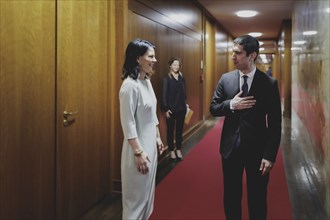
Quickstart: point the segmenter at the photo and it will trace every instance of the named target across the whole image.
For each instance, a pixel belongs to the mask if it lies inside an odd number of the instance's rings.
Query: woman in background
[[[126,50],[126,54],[122,76],[123,82],[119,92],[120,104],[120,116],[124,137],[121,160],[122,193],[123,213],[122,218],[126,220],[129,219],[148,219],[153,211],[154,203],[155,181],[157,166],[157,146],[161,155],[164,146],[160,137],[156,112],[157,101],[155,95],[150,79],[150,74],[152,74],[153,67],[156,62],[154,45],[146,40],[136,39],[129,43]]]
[[[165,112],[167,127],[167,142],[171,157],[174,161],[176,158],[181,159],[183,158],[181,150],[183,129],[186,112],[187,109],[185,99],[186,101],[186,89],[185,80],[181,72],[180,73],[181,61],[179,57],[173,57],[168,61],[169,69],[168,75],[164,78],[163,85],[163,111]],[[175,134],[176,151],[174,151],[174,131]]]

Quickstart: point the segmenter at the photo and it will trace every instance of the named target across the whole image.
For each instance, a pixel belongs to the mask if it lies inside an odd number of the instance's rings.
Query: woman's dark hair
[[[155,48],[155,46],[150,42],[145,40],[139,39],[135,39],[129,43],[126,49],[125,55],[125,59],[122,71],[122,79],[125,79],[129,76],[133,78],[133,79],[137,79],[138,78],[139,70],[139,65],[137,61],[139,57],[144,55],[150,48]]]
[[[246,52],[246,54],[248,57],[251,53],[256,52],[257,54],[256,58],[254,59],[256,60],[258,56],[259,52],[259,42],[256,38],[249,35],[243,35],[241,36],[236,38],[233,42],[234,44],[238,44],[243,46],[243,48]]]

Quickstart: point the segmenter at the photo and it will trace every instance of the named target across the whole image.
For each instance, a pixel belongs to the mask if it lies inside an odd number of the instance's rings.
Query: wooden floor
[[[320,170],[321,165],[319,161],[317,153],[310,149],[311,145],[307,143],[305,139],[302,139],[304,130],[294,131],[291,127],[291,123],[301,123],[296,115],[293,113],[292,119],[283,118],[281,147],[283,154],[290,197],[294,220],[326,220],[330,219],[326,214],[324,207],[325,196],[326,194],[324,177],[322,175],[323,172],[315,172]],[[106,198],[86,212],[83,216],[78,219],[82,220],[121,220],[122,207],[120,195],[115,195]],[[213,126],[218,121],[216,119],[212,120],[206,120],[203,127],[198,130],[195,134],[184,143],[182,151],[183,155],[187,155],[199,141]],[[174,162],[167,156],[158,166],[156,181],[157,184],[164,179],[169,172],[180,162]],[[312,158],[310,155],[314,155]]]
[[[314,145],[305,137],[309,137],[303,125],[295,113],[293,111],[291,120],[284,118],[282,129],[282,138],[281,143],[283,154],[286,174],[294,220],[329,220],[330,216],[327,216],[324,203],[326,194],[326,183],[323,170],[323,167],[320,163],[321,154],[310,146]],[[295,124],[295,127],[299,127],[299,130],[295,130],[291,128],[291,124]]]

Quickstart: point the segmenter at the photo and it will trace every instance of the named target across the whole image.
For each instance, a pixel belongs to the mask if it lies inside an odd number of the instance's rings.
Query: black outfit
[[[177,80],[171,76],[165,76],[163,83],[163,91],[162,108],[165,113],[170,109],[172,113],[170,118],[166,118],[167,128],[167,141],[170,152],[174,150],[174,127],[175,129],[176,148],[179,150],[181,149],[182,141],[182,136],[185,117],[186,111],[186,101],[185,103],[186,95],[186,87],[184,78],[180,73]]]
[[[244,110],[230,110],[230,102],[240,90],[239,86],[240,79],[239,71],[237,70],[224,74],[219,81],[210,106],[210,113],[214,116],[225,116],[220,145],[220,152],[222,156],[223,177],[224,185],[224,200],[225,212],[227,219],[241,219],[242,178],[242,176],[245,168],[247,179],[248,201],[249,215],[251,219],[266,219],[267,213],[267,186],[269,178],[269,173],[263,177],[259,169],[262,158],[274,162],[277,154],[281,136],[281,108],[280,99],[277,81],[259,70],[257,68],[248,95],[253,96],[256,100],[256,104],[252,108]]]

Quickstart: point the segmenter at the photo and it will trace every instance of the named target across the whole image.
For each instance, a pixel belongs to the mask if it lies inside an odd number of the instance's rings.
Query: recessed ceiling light
[[[262,34],[263,33],[257,32],[250,32],[248,35],[255,37],[260,37]]]
[[[304,30],[303,35],[313,35],[317,34],[317,31],[305,31]]]
[[[298,47],[293,47],[292,46],[291,51],[302,51],[302,49]]]
[[[306,41],[301,40],[299,41],[294,41],[294,44],[297,45],[302,45],[306,43]]]
[[[235,14],[240,17],[252,17],[258,14],[258,12],[251,10],[244,10],[240,11],[237,11]]]

